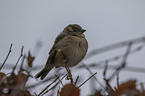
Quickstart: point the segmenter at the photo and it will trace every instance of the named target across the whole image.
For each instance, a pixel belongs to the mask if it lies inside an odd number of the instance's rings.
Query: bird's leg
[[[68,66],[65,66],[66,70],[68,74],[67,79],[69,80],[70,78],[72,85],[73,83],[73,81],[72,74]]]
[[[72,84],[73,84],[73,80],[71,72],[69,68],[66,64],[67,61],[63,52],[61,49],[56,49],[63,54],[64,62],[66,70],[68,74],[67,79],[69,80],[70,79]]]

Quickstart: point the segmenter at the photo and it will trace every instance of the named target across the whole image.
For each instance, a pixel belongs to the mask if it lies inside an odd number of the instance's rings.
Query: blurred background
[[[36,56],[34,63],[34,66],[41,65],[43,66],[40,70],[36,70],[32,75],[34,75],[42,69],[47,59],[49,51],[56,37],[63,29],[65,27],[69,24],[80,24],[83,28],[87,30],[85,34],[89,44],[89,48],[88,53],[92,50],[106,46],[115,43],[145,36],[145,1],[143,0],[107,0],[109,1],[101,0],[56,0],[12,0],[0,0],[0,63],[2,63],[6,56],[8,52],[10,44],[13,43],[12,51],[7,61],[8,64],[15,64],[20,54],[21,47],[24,46],[24,53],[28,53],[31,49],[32,55]],[[123,47],[116,50],[110,51],[103,54],[100,54],[84,60],[83,61],[86,65],[106,59],[125,52],[127,47]],[[139,52],[129,56],[127,60],[127,66],[129,66],[145,68],[144,59],[145,55],[145,51],[144,49]],[[131,78],[135,78],[140,82],[144,82],[144,78],[145,78],[143,73],[131,72],[122,71],[119,78],[120,82]],[[80,75],[83,77],[82,81],[84,81],[91,75],[85,70],[75,72],[74,73],[72,69],[72,73],[74,77]],[[90,90],[88,82],[81,88],[81,96],[84,96],[85,94],[89,94]],[[103,81],[102,75],[103,69],[92,69],[93,72],[98,72],[97,77],[102,83]],[[37,45],[40,49],[39,52],[34,51]],[[116,80],[112,81],[112,85],[116,85]],[[117,65],[117,62],[113,62],[112,65]],[[38,88],[32,91],[37,93]],[[44,88],[44,86],[41,87]]]

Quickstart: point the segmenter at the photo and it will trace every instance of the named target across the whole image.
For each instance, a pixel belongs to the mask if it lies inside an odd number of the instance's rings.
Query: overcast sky
[[[36,58],[35,63],[44,65],[48,56],[48,53],[54,41],[56,36],[63,30],[63,28],[69,24],[73,24],[75,23],[80,25],[87,30],[85,34],[87,39],[89,43],[89,51],[93,49],[100,48],[104,46],[126,40],[128,40],[139,37],[145,36],[145,0],[0,0],[0,62],[3,62],[8,52],[10,44],[13,43],[12,52],[7,62],[8,63],[15,63],[20,54],[20,50],[22,45],[24,45],[24,53],[27,53],[29,49],[33,50],[37,41],[42,41],[43,45],[41,49]],[[145,68],[144,60],[145,54],[145,50],[144,50],[130,57],[128,61],[129,62],[128,66],[136,66]],[[126,77],[134,78],[138,78],[140,81],[145,78],[143,74],[137,74],[135,77],[134,73],[121,73],[121,80],[126,80]],[[105,60],[103,59],[111,57],[115,54],[120,52],[116,52],[108,54],[101,56],[97,56],[87,60],[86,62],[95,62],[101,60]],[[99,76],[101,79],[102,77],[101,70]],[[85,90],[82,90],[82,94],[85,94]],[[124,53],[124,50],[120,51]],[[100,72],[96,70],[95,71]]]

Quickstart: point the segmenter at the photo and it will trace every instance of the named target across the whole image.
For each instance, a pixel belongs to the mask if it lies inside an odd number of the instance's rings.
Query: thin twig
[[[60,90],[60,85],[59,88],[57,92],[57,96],[59,96]]]
[[[79,76],[77,76],[74,86],[75,84],[75,87],[79,78]]]
[[[40,82],[36,83],[33,84],[28,86],[29,87],[26,87],[30,89],[38,86],[44,84],[44,83],[49,81],[55,78],[57,76],[54,75]],[[57,74],[60,76],[61,76],[65,73],[59,73],[61,74]]]
[[[118,55],[107,59],[96,62],[95,62],[91,64],[90,63],[88,67],[92,67],[100,65],[105,64],[106,60],[107,61],[110,63],[118,60],[124,58],[124,54],[120,54],[122,55]],[[144,42],[143,44],[129,51],[131,52],[127,55],[133,54],[139,51],[144,48],[145,44]],[[82,67],[84,66],[80,66],[78,67]]]
[[[54,81],[44,88],[38,95],[38,96],[42,96],[41,95],[45,90],[47,90],[47,88],[53,84],[53,83],[57,81],[59,77],[57,77]]]
[[[106,78],[106,75],[108,67],[108,61],[106,61],[105,66],[103,73],[104,79]]]
[[[50,90],[44,91],[46,92],[42,94],[42,96],[47,93],[51,90],[55,88],[59,83],[59,80],[54,86],[49,89]],[[60,80],[64,79],[67,75],[66,73]]]
[[[56,74],[56,78],[57,76],[59,81],[62,85],[63,86],[64,86],[62,82]]]
[[[35,93],[34,91],[34,95],[37,96],[39,96]]]
[[[22,59],[22,61],[20,67],[20,71],[24,70],[23,69],[24,59],[25,61],[26,55],[24,55]]]
[[[86,64],[82,63],[85,68],[86,70],[87,68],[87,70],[90,74],[94,74],[93,73]],[[96,77],[95,75],[94,77],[96,81],[101,87],[105,88],[101,83]]]
[[[124,68],[126,64],[127,57],[128,57],[133,43],[131,41],[129,44],[128,42],[128,46],[123,58],[121,64],[118,68],[116,68],[115,72],[110,76],[108,80],[110,81],[111,80],[115,77],[116,73],[117,75],[119,71],[120,73],[120,70]]]
[[[114,96],[114,91],[110,84],[109,85],[109,81],[105,78],[104,77],[105,82],[107,86],[106,85],[106,90],[108,90],[108,94],[109,92],[108,96]]]
[[[3,63],[0,68],[0,72],[3,67],[9,56],[11,52],[12,46],[12,45],[11,43],[9,50],[9,51]]]
[[[17,61],[14,67],[13,68],[12,73],[14,73],[15,69],[16,68],[19,61],[23,55],[23,50],[24,46],[22,46],[21,51],[21,53],[18,60]]]
[[[109,96],[113,96],[114,91],[110,84],[109,85],[109,81],[106,76],[107,71],[108,67],[108,61],[106,61],[103,73],[103,77],[106,84],[106,86],[105,90],[108,90]]]
[[[116,77],[117,81],[117,87],[119,87],[119,72],[117,75],[117,79]]]
[[[138,38],[130,40],[117,43],[110,45],[97,49],[90,51],[87,55],[85,59],[87,59],[93,56],[98,54],[105,53],[107,51],[113,50],[119,48],[123,47],[127,45],[131,42],[134,44],[141,43],[141,42],[145,42],[145,37],[142,37]]]
[[[84,82],[77,88],[79,88],[83,85],[95,75],[97,74],[97,72],[95,73],[91,76]]]

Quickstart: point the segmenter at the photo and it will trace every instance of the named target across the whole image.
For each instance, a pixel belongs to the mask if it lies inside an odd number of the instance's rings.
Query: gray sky
[[[143,36],[145,35],[145,1],[143,0],[0,0],[0,59],[1,63],[5,58],[9,49],[10,44],[13,43],[13,47],[12,52],[7,62],[8,63],[15,63],[20,53],[21,46],[24,45],[24,52],[26,53],[29,49],[34,49],[36,42],[40,40],[43,42],[43,46],[40,51],[36,58],[35,63],[44,65],[48,56],[48,53],[54,41],[56,36],[63,30],[63,28],[69,24],[75,23],[80,24],[83,28],[87,30],[85,34],[87,39],[89,43],[89,51],[93,49],[100,48],[106,45],[112,44],[117,42],[131,39]],[[144,56],[145,58],[145,50],[144,50],[131,56],[128,61],[129,62],[128,66],[132,66],[145,67],[144,63],[145,61]],[[111,57],[115,54],[120,54],[116,50],[115,52],[106,54],[99,56],[93,57],[85,62],[93,62],[105,59]],[[138,78],[141,82],[143,78],[143,74],[138,74],[134,75],[134,73],[123,73],[123,72],[119,75],[123,77],[119,80],[125,80],[130,77],[131,78]],[[97,71],[100,78],[102,78],[102,71]],[[86,94],[85,89],[81,90],[82,94]],[[124,53],[124,50],[120,51]]]

